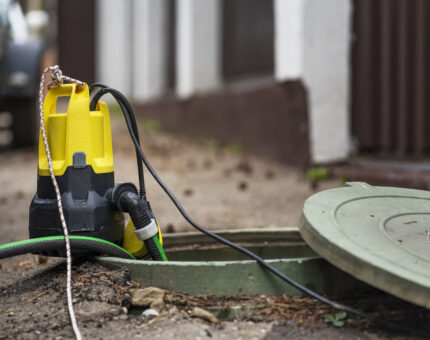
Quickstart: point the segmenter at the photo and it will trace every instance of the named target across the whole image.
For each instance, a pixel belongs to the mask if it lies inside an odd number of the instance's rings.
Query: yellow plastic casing
[[[130,219],[125,230],[123,244],[123,248],[132,254],[137,258],[140,258],[144,256],[148,253],[147,247],[145,246],[144,242],[139,240],[136,236],[134,232],[134,225],[131,219]],[[159,232],[159,240],[162,246],[163,245],[162,234],[157,220],[157,224]]]
[[[91,165],[94,173],[104,173],[113,172],[113,157],[110,120],[108,108],[105,103],[99,102],[96,111],[89,111],[90,102],[88,86],[79,87],[75,84],[63,84],[49,89],[43,105],[45,127],[50,148],[54,172],[56,176],[62,176],[69,166],[73,166],[73,156],[75,152],[85,152],[87,165]],[[39,136],[39,151],[38,174],[42,176],[50,176],[47,158],[41,132]],[[67,113],[57,113],[57,101],[58,97],[70,97]]]

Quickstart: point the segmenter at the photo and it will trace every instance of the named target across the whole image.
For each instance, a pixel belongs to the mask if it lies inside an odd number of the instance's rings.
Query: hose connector
[[[139,229],[135,226],[134,231],[135,234],[138,239],[142,241],[145,241],[157,235],[158,233],[158,227],[157,223],[155,219],[151,219],[151,220],[150,224],[149,224],[144,227]]]
[[[129,213],[135,228],[133,230],[137,238],[145,244],[151,256],[155,260],[165,260],[166,258],[158,237],[159,230],[157,222],[151,210],[148,202],[139,197],[137,189],[134,184],[128,182],[126,183],[119,183],[108,193],[108,197],[116,206],[120,211]]]
[[[116,206],[120,211],[129,213],[132,220],[134,224],[136,229],[141,229],[151,224],[150,210],[147,202],[143,200],[139,197],[137,189],[135,185],[131,183],[128,182],[116,184],[112,191],[111,195],[111,199]]]

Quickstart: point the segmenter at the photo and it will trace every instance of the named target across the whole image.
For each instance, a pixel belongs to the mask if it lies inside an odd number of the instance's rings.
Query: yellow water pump
[[[44,101],[43,110],[46,134],[50,145],[52,165],[61,195],[61,200],[69,234],[99,238],[120,245],[125,244],[125,248],[137,256],[145,256],[148,252],[145,240],[152,237],[155,232],[161,240],[158,224],[146,200],[139,197],[136,187],[130,183],[115,184],[110,119],[108,107],[104,102],[98,102],[95,110],[90,110],[90,92],[87,85],[79,86],[75,84],[61,84],[50,89]],[[29,225],[30,238],[63,235],[57,204],[55,189],[50,177],[49,165],[41,131],[39,138],[39,150],[37,191],[30,206]],[[67,97],[69,101],[66,112],[59,114],[57,106],[61,97]],[[123,212],[130,212],[131,220],[125,233]],[[136,233],[139,229],[146,230],[143,234]],[[64,255],[56,253],[49,253],[46,255]],[[81,249],[81,253],[86,253],[86,249]],[[138,223],[141,228],[134,228]]]

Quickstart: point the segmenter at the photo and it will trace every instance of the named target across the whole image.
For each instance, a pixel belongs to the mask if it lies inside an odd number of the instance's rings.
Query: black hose
[[[28,253],[37,253],[49,251],[60,251],[64,250],[66,245],[64,236],[53,236],[49,237],[45,237],[37,238],[5,244],[0,246],[0,259],[7,258]],[[100,254],[127,259],[135,259],[134,256],[124,249],[112,243],[105,240],[91,237],[69,235],[71,250],[83,250],[87,253],[89,252],[100,255]]]
[[[153,238],[146,239],[145,241],[144,239],[144,243],[147,248],[149,253],[154,261],[164,261],[163,255],[162,254],[157,246],[153,236]],[[158,235],[155,235],[155,237],[158,237]]]

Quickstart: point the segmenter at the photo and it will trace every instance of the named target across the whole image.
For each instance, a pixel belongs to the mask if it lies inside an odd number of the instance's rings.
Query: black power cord
[[[105,88],[96,93],[91,102],[90,107],[93,111],[101,97],[106,93],[112,94],[122,109],[127,109],[123,112],[130,135],[137,151],[137,154],[143,162],[153,177],[171,200],[186,221],[192,225],[196,229],[221,243],[238,251],[259,263],[264,268],[295,288],[312,297],[336,309],[350,313],[390,329],[416,335],[429,337],[429,333],[422,331],[405,327],[386,320],[381,319],[354,308],[331,300],[304,286],[281,272],[268,263],[262,258],[247,249],[240,246],[202,227],[190,217],[175,196],[158,175],[149,162],[141,148],[139,140],[135,133],[135,129],[131,122],[135,120],[133,111],[128,101],[122,93],[117,90],[110,88]]]
[[[125,119],[127,123],[127,126],[131,128],[133,132],[136,136],[140,147],[140,140],[136,121],[134,115],[130,115],[126,113],[132,110],[128,102],[127,108],[120,100],[117,100]],[[107,86],[100,83],[96,83],[89,86],[90,95],[95,88],[101,88],[94,97],[98,99],[91,101],[90,110],[95,111],[97,103],[100,97],[107,93],[111,93],[111,95],[115,97],[116,94],[111,92],[111,89]],[[136,156],[138,172],[139,186],[139,194],[140,198],[146,199],[146,192],[144,180],[144,176],[142,162],[140,161],[139,154],[136,147]]]

